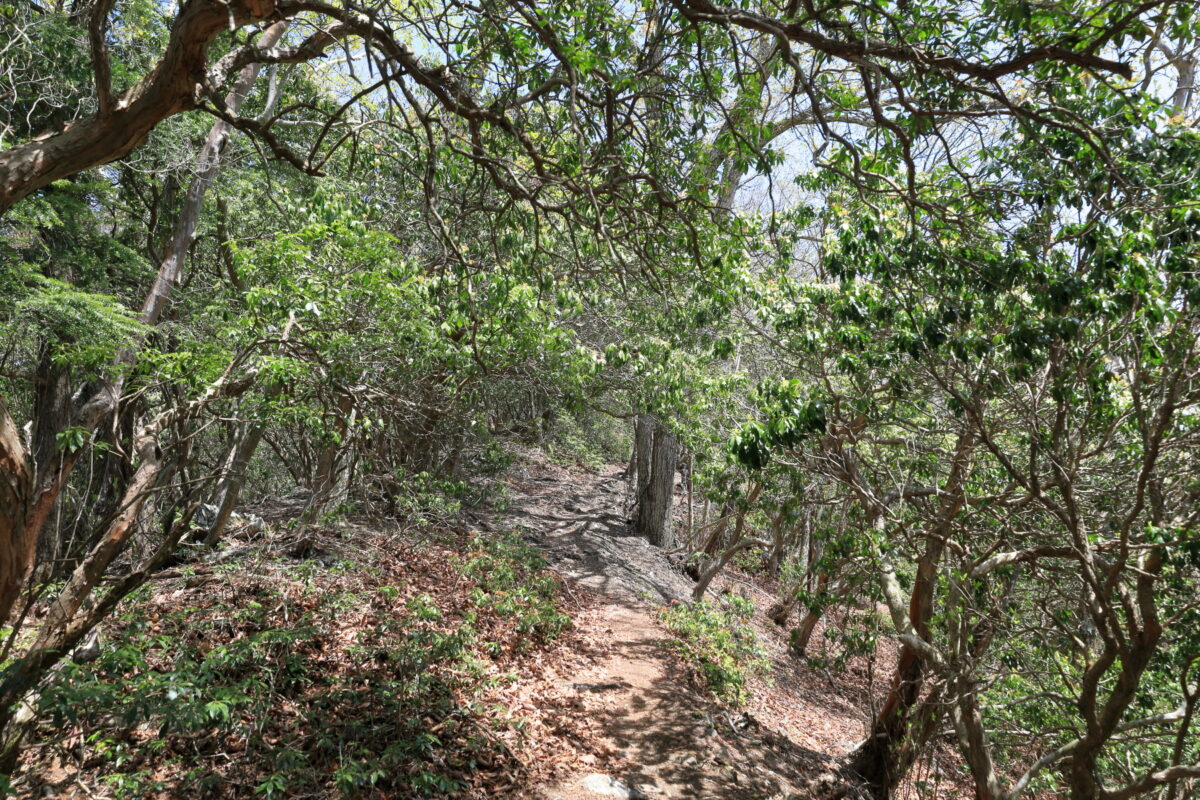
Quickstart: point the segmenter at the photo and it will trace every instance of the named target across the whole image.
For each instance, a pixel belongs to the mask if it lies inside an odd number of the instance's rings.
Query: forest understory
[[[513,443],[518,460],[497,482],[505,502],[416,530],[383,519],[359,518],[289,531],[304,502],[269,499],[246,508],[246,518],[264,522],[232,529],[219,551],[201,551],[163,570],[106,625],[50,690],[56,708],[24,755],[17,795],[43,798],[336,797],[362,790],[369,796],[528,797],[569,800],[610,797],[762,799],[816,796],[865,731],[864,697],[885,692],[876,680],[893,666],[893,641],[833,668],[789,654],[786,631],[757,612],[747,620],[771,664],[770,673],[750,678],[748,701],[731,705],[713,696],[657,617],[662,608],[689,600],[694,583],[669,556],[634,534],[623,517],[624,465],[596,469],[552,463],[535,448]],[[901,797],[957,797],[966,784],[938,755],[902,787]],[[770,583],[732,571],[713,583],[716,598],[736,593],[765,610],[774,595]],[[821,658],[838,646],[823,636],[824,621],[817,632]],[[30,622],[46,609],[33,607]]]

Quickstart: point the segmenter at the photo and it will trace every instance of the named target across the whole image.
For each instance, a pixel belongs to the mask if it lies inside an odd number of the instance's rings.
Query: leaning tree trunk
[[[227,374],[213,383],[199,397],[162,412],[138,430],[134,438],[134,454],[138,466],[124,492],[119,512],[106,524],[92,548],[77,565],[54,600],[50,602],[38,632],[25,654],[14,662],[0,687],[0,775],[10,774],[18,757],[25,725],[16,721],[21,699],[36,689],[38,681],[125,596],[144,580],[173,550],[185,525],[177,525],[146,567],[121,577],[89,610],[87,605],[115,559],[125,550],[135,530],[143,502],[151,495],[162,472],[161,439],[169,428],[201,415],[215,401],[242,395],[258,377],[255,369],[236,379]],[[20,560],[11,557],[25,551],[31,559],[35,542],[28,529],[21,531],[19,518],[15,528],[3,515],[9,498],[20,500],[20,492],[10,492],[9,476],[29,471],[25,465],[6,461],[21,446],[7,435],[16,431],[4,405],[0,399],[0,461],[0,470],[0,533],[9,534],[0,544],[0,565],[5,581],[0,587],[0,610],[7,616],[20,590],[22,576]]]
[[[177,14],[163,56],[147,76],[116,98],[109,95],[111,87],[102,87],[96,116],[70,123],[61,131],[44,134],[0,152],[0,216],[25,196],[60,179],[123,157],[144,142],[157,124],[174,115],[195,108],[198,95],[197,82],[206,74],[208,47],[220,35],[232,27],[270,18],[276,11],[275,0],[185,0]]]
[[[828,604],[821,606],[815,606],[807,608],[797,627],[791,631],[789,639],[789,649],[794,656],[801,657],[805,656],[809,643],[817,625],[828,608],[840,605],[859,584],[855,581],[848,578],[832,591],[833,596]],[[824,594],[829,585],[831,570],[819,575],[816,590],[819,596]]]
[[[926,667],[923,656],[914,645],[905,643],[901,649],[888,696],[875,718],[868,737],[848,758],[848,768],[866,783],[874,800],[891,800],[900,781],[914,762],[921,748],[933,730],[935,720],[930,717],[938,706],[934,698],[921,698],[926,676]],[[929,640],[938,568],[945,541],[935,536],[927,539],[925,552],[919,560],[909,600],[908,616],[912,628],[921,639]]]
[[[0,493],[0,561],[11,562],[0,565],[0,619],[5,619],[32,565],[38,538],[83,448],[61,453],[41,464],[35,477],[30,470],[26,453],[6,408],[2,409],[0,424],[0,483],[9,486]],[[27,193],[60,177],[118,158],[138,143],[136,130],[120,132],[129,140],[127,149],[114,151],[110,157],[79,165],[45,180],[40,171],[28,172],[25,160],[68,148],[81,141],[93,149],[113,134],[104,132],[114,119],[124,119],[128,107],[92,121],[81,123],[61,134],[37,139],[0,153],[0,213]],[[157,324],[174,284],[178,281],[184,257],[192,239],[205,193],[212,183],[230,128],[220,121],[210,131],[197,158],[197,174],[188,191],[184,211],[152,287],[144,302],[140,321],[151,326]],[[101,382],[75,412],[71,424],[91,432],[117,408],[122,379]],[[168,58],[202,58],[209,42],[220,30],[220,25],[203,40],[180,45],[175,34],[192,26],[207,31],[198,10],[211,5],[211,0],[194,0],[180,13],[168,52]],[[234,112],[240,108],[258,74],[259,64],[245,66],[225,101]],[[134,104],[149,102],[167,90],[153,82],[130,89],[125,98]],[[266,46],[275,44],[287,28],[284,20],[269,28],[258,40]],[[222,24],[244,11],[238,2],[218,10]],[[123,366],[133,361],[134,350],[122,351],[117,361]],[[50,430],[39,431],[39,441],[54,441]],[[95,159],[99,156],[75,153],[75,157]],[[20,181],[34,181],[23,188],[17,185]],[[13,432],[10,440],[4,429],[11,427]]]
[[[261,422],[243,422],[235,428],[235,438],[228,451],[216,486],[213,493],[211,502],[217,509],[214,521],[205,537],[204,544],[212,547],[220,538],[239,499],[241,489],[244,483],[247,468],[261,441],[266,428]]]

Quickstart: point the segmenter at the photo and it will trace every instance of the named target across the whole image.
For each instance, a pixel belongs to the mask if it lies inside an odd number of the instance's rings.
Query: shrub
[[[520,721],[491,718],[484,708],[488,656],[525,650],[566,630],[571,621],[556,604],[561,586],[537,553],[512,536],[469,539],[463,557],[430,550],[405,556],[406,572],[389,574],[390,563],[343,562],[344,568],[308,573],[290,561],[276,564],[306,579],[273,586],[246,576],[244,567],[230,567],[217,596],[198,597],[195,606],[165,606],[151,601],[146,590],[129,598],[115,619],[119,627],[94,661],[82,665],[67,661],[38,699],[42,720],[57,730],[75,730],[79,748],[101,758],[97,779],[125,798],[177,793],[182,785],[219,794],[234,790],[230,777],[262,799],[295,796],[437,796],[460,790],[474,770],[499,768],[508,756],[495,733]],[[228,765],[228,772],[210,769],[215,760]],[[64,738],[43,730],[45,740]]]
[[[768,675],[770,666],[766,653],[753,632],[744,622],[755,612],[751,601],[739,597],[728,608],[702,601],[691,605],[675,605],[661,610],[660,617],[666,628],[678,637],[676,646],[687,662],[692,666],[701,682],[722,700],[736,706],[744,704],[749,698],[748,679],[752,676]]]

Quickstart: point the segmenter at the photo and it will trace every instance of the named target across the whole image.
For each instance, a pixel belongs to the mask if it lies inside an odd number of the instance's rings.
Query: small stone
[[[585,777],[582,781],[583,787],[594,793],[617,798],[621,800],[644,800],[645,796],[642,792],[629,786],[621,781],[602,774],[593,774]]]

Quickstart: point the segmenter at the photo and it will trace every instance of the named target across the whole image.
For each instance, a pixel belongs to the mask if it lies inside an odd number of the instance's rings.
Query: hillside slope
[[[771,662],[774,679],[755,678],[745,707],[734,710],[706,691],[660,619],[660,610],[689,597],[691,585],[660,550],[627,533],[621,515],[623,480],[616,466],[595,473],[552,465],[535,452],[524,452],[502,482],[492,509],[473,511],[457,529],[401,529],[376,519],[289,532],[287,504],[265,504],[266,531],[245,530],[221,551],[174,566],[106,630],[94,660],[69,665],[41,701],[51,712],[39,738],[53,744],[28,751],[17,794],[30,797],[312,797],[532,797],[567,800],[607,797],[774,799],[800,793],[861,735],[865,671],[856,661],[837,676],[801,665],[786,654],[784,634],[755,615],[754,629]],[[716,587],[769,603],[759,588],[736,579]]]

